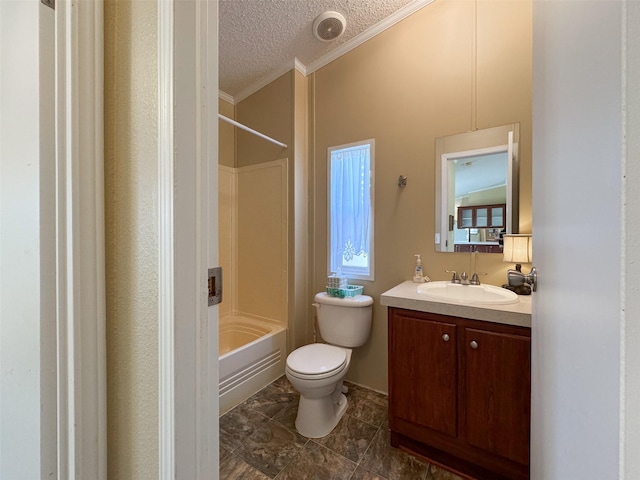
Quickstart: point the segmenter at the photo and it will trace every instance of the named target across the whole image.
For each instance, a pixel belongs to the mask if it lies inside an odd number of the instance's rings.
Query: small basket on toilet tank
[[[354,297],[362,294],[364,286],[352,285],[346,285],[343,287],[337,288],[327,287],[326,291],[330,296],[342,298],[349,297]]]

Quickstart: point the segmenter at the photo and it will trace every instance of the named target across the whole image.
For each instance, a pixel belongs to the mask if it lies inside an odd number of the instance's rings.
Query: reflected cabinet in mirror
[[[518,159],[519,123],[507,125],[437,138],[435,147],[436,173],[436,208],[435,249],[440,252],[462,252],[503,253],[502,235],[506,233],[518,233]]]

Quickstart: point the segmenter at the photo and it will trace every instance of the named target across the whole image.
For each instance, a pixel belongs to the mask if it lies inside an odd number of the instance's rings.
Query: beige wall
[[[219,243],[219,261],[223,271],[225,292],[219,311],[220,316],[232,314],[237,308],[236,252],[237,244],[237,213],[237,181],[235,168],[235,150],[236,146],[235,127],[227,122],[219,121],[219,155],[218,160],[219,168],[218,183],[219,203],[218,207]],[[219,113],[231,119],[235,119],[235,105],[219,98]]]
[[[375,178],[375,235],[376,261],[374,282],[363,282],[366,293],[374,297],[374,323],[370,342],[355,351],[348,379],[382,391],[387,389],[387,329],[386,308],[379,305],[379,295],[396,284],[411,278],[416,253],[421,253],[425,272],[433,279],[446,280],[445,269],[470,270],[470,254],[434,253],[434,174],[435,170],[434,145],[436,137],[516,122],[520,122],[520,224],[522,232],[529,231],[531,223],[531,3],[527,0],[509,2],[483,0],[477,1],[477,32],[475,36],[476,3],[467,1],[439,0],[314,73],[315,131],[315,153],[314,291],[323,290],[326,280],[326,153],[328,147],[370,138],[376,139]],[[498,285],[504,282],[507,266],[499,255],[479,254],[477,270],[489,272],[486,282]],[[400,174],[408,176],[408,186],[398,190],[397,179]]]
[[[219,151],[218,164],[230,167],[235,167],[236,128],[232,125],[224,121],[219,121]],[[234,105],[224,100],[220,99],[219,102],[219,113],[231,119],[235,120],[235,109]]]
[[[107,337],[107,388],[108,466],[109,478],[135,479],[153,479],[158,477],[158,388],[157,273],[158,269],[157,162],[157,6],[155,1],[135,1],[105,0],[105,174]]]
[[[240,312],[275,320],[287,324],[288,263],[287,246],[288,223],[287,218],[287,159],[239,168],[237,174],[237,269],[235,273],[237,280],[237,305]]]
[[[312,299],[309,295],[309,196],[309,126],[312,120],[309,111],[309,80],[296,71],[290,71],[257,92],[238,103],[235,108],[235,119],[240,122],[286,144],[288,148],[282,148],[236,128],[236,167],[241,168],[287,158],[287,195],[286,216],[289,227],[287,236],[283,240],[286,251],[285,259],[288,285],[284,292],[287,304],[287,316],[289,329],[288,340],[289,348],[294,348],[308,342],[312,333],[311,308]],[[250,242],[245,234],[239,233],[238,244]],[[245,195],[252,195],[249,191],[238,196],[241,201],[252,201]],[[242,258],[244,249],[239,249],[238,259]],[[244,295],[239,292],[239,301],[243,301]],[[245,271],[239,268],[240,275]],[[260,234],[254,230],[253,235]]]
[[[268,136],[288,145],[288,148],[283,148],[242,130],[236,128],[236,168],[291,157],[292,153],[293,121],[293,74],[291,70],[257,92],[238,103],[235,107],[236,120]]]
[[[313,127],[309,93],[310,83],[309,78],[294,70],[293,85],[294,110],[293,115],[293,157],[289,164],[289,226],[289,274],[289,319],[288,346],[291,350],[309,342],[312,338],[313,326],[312,300],[313,292],[310,288],[311,268],[310,254],[313,250],[310,219],[312,218],[310,195],[311,184],[310,179],[310,140]]]
[[[236,313],[253,315],[288,323],[288,278],[289,272],[288,249],[288,163],[286,159],[266,160],[273,155],[294,149],[278,147],[224,122],[220,122],[219,212],[219,246],[220,262],[223,268],[226,294],[220,309],[220,315]],[[291,122],[292,112],[275,107],[279,104],[291,106],[292,73],[288,73],[265,88],[267,95],[262,91],[244,101],[238,110],[243,111],[239,121],[274,138],[290,140],[292,128]],[[220,113],[236,120],[236,106],[220,99]],[[275,109],[277,121],[261,121]]]
[[[532,45],[533,29],[531,0],[478,0],[478,31],[477,108],[478,128],[483,128],[517,122],[520,123],[520,187],[519,221],[521,233],[531,233],[532,208]]]

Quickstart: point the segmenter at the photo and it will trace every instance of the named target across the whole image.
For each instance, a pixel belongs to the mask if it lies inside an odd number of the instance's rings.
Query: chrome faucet
[[[478,275],[487,275],[487,272],[481,272],[478,274],[479,273],[474,273],[470,281],[470,284],[473,285],[480,285],[481,283]]]
[[[457,284],[468,285],[480,285],[481,283],[479,279],[479,275],[487,275],[487,272],[474,273],[469,280],[468,274],[464,271],[459,277],[456,271],[450,270],[444,270],[448,273],[453,273],[452,280],[451,278],[451,283]]]
[[[450,270],[445,270],[445,272],[449,273],[453,273],[452,280],[451,278],[451,283],[458,284],[462,283],[461,282],[460,278],[458,275],[456,271]]]

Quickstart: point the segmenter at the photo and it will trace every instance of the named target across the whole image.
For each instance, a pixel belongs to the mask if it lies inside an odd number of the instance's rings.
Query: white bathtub
[[[286,329],[276,322],[231,314],[220,319],[219,344],[219,369],[220,381],[219,385],[220,411],[221,415],[246,399],[276,379],[284,374],[286,358]]]

